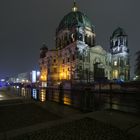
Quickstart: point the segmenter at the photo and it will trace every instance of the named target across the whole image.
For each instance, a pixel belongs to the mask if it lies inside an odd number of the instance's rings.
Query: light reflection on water
[[[80,91],[81,92],[75,91],[74,92],[68,91],[67,90],[62,92],[61,92],[57,89],[48,89],[50,90],[43,89],[39,89],[39,93],[37,89],[33,89],[36,91],[34,93],[33,91],[32,98],[34,94],[34,100],[35,99],[42,101],[40,102],[45,102],[47,98],[47,100],[53,101],[68,105],[78,108],[85,105],[86,106],[92,105],[94,109],[98,108],[105,109],[125,110],[126,112],[126,110],[130,111],[130,109],[133,111],[130,107],[132,105],[138,106],[137,105],[133,100],[130,103],[131,95],[128,99],[128,95],[126,96],[119,94],[112,94],[112,98],[110,98],[110,94],[106,94],[92,93],[84,94]],[[23,96],[27,96],[29,95],[25,92],[31,92],[30,90],[23,88],[21,90],[21,95]],[[93,98],[91,98],[91,96],[88,95],[93,95]],[[128,105],[130,106],[125,106],[125,104]]]
[[[32,98],[36,100],[37,100],[37,89],[32,89]]]
[[[70,105],[72,104],[72,100],[70,91],[66,91],[62,94],[57,90],[50,91],[46,91],[46,89],[43,89],[43,88],[39,90],[39,94],[37,91],[38,90],[34,88],[33,90],[32,88],[32,91],[29,90],[31,89],[27,89],[23,87],[22,89],[21,87],[21,94],[19,94],[23,97],[25,97],[29,96],[28,94],[29,92],[32,92],[32,95],[30,95],[31,98],[31,96],[33,97],[32,98],[37,100],[37,96],[40,98],[38,98],[41,102],[45,102],[46,101],[46,97],[47,98],[50,100],[58,102],[62,102],[63,104]]]
[[[118,110],[119,108],[120,107],[116,104],[113,104],[112,107],[113,109]]]
[[[0,100],[3,100],[3,97],[5,96],[1,95],[0,96]]]
[[[46,101],[46,89],[40,89],[39,96],[39,100],[42,102]]]
[[[72,104],[71,91],[66,91],[64,94],[63,99],[63,103],[67,105],[72,105]]]
[[[48,99],[53,101],[60,102],[67,105],[71,105],[72,99],[71,101],[70,92],[65,92],[64,94],[59,92],[58,90],[46,91],[46,89],[40,89],[39,94],[39,100],[42,102],[46,101],[46,98],[48,98]]]
[[[64,96],[64,99],[63,97],[64,104],[69,105],[71,105],[71,99],[68,97]]]
[[[25,97],[26,96],[26,92],[25,88],[21,88],[21,96]]]

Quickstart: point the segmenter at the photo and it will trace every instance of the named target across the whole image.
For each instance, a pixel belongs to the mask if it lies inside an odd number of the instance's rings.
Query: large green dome
[[[64,17],[60,23],[57,29],[57,33],[58,32],[61,30],[68,28],[69,29],[73,27],[74,26],[78,26],[87,27],[91,29],[92,30],[93,30],[93,26],[90,21],[88,17],[83,13],[79,11],[73,12],[73,11],[69,13],[65,16]]]

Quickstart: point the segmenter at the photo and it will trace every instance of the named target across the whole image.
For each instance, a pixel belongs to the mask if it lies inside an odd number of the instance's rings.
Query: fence
[[[48,100],[51,101],[57,102],[60,104],[68,105],[75,108],[79,109],[83,111],[92,111],[96,110],[113,109],[117,110],[122,111],[140,114],[140,95],[138,92],[130,91],[129,89],[129,91],[122,89],[114,88],[116,89],[110,88],[108,89],[100,87],[93,90],[91,90],[87,88],[80,90],[82,89],[76,90],[78,89],[72,90],[68,90],[52,88],[38,88],[40,89],[32,88],[27,88],[17,89],[16,92],[18,92],[18,95],[23,96],[26,98],[31,98],[35,100],[44,102]]]

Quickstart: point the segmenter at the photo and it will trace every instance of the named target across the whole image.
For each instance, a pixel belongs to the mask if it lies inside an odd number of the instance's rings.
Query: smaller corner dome
[[[57,32],[61,31],[60,30],[68,28],[68,29],[74,26],[81,26],[88,27],[92,30],[93,30],[93,26],[90,21],[88,17],[83,13],[79,11],[75,11],[74,13],[73,11],[69,13],[65,16],[64,17],[60,23],[57,29]]]
[[[122,36],[127,36],[127,35],[123,28],[118,27],[113,33],[112,36],[112,38]]]
[[[42,46],[40,49],[40,50],[47,51],[48,51],[48,48],[46,44],[44,42]]]

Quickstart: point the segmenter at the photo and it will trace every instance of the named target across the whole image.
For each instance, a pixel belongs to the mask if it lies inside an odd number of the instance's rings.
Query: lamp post
[[[70,48],[69,49],[70,57],[69,61],[70,59],[70,80],[71,90],[72,88],[72,82],[73,78],[72,73],[72,52]]]
[[[85,71],[84,73],[85,69],[84,71],[85,67],[85,62],[84,64],[85,60],[85,50],[83,48],[83,55],[82,53],[83,58],[82,56],[83,64],[83,79],[85,83]]]
[[[88,69],[86,68],[85,70],[85,59],[86,57],[84,56],[87,56],[87,52],[84,48],[83,51],[82,55],[83,65],[83,77],[84,83],[86,79],[88,83]]]

